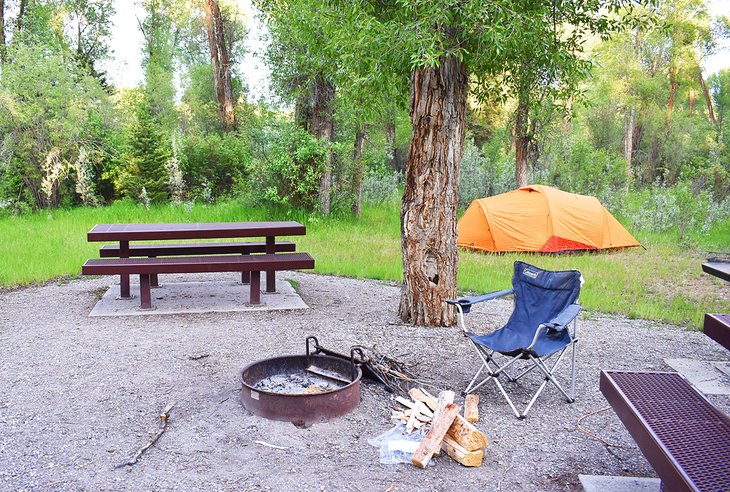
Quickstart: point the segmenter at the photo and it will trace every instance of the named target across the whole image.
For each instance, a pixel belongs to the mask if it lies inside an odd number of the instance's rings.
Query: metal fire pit
[[[360,383],[362,372],[354,359],[355,348],[350,360],[309,352],[309,341],[315,337],[308,337],[306,355],[284,356],[261,360],[248,365],[241,370],[240,375],[242,386],[240,398],[243,405],[254,414],[268,419],[292,422],[296,426],[307,426],[346,414],[355,408],[360,402]],[[339,382],[327,379],[332,383],[325,389],[311,393],[288,391],[286,386],[281,390],[270,391],[263,383],[274,378],[298,377],[305,374],[311,365],[328,372],[333,373],[347,382]],[[312,381],[316,381],[319,377],[312,375]]]

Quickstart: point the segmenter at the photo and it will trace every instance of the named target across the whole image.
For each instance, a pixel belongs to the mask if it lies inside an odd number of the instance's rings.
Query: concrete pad
[[[167,314],[181,314],[215,312],[262,311],[310,309],[296,292],[290,283],[283,278],[277,278],[277,292],[273,293],[261,292],[261,305],[248,305],[250,285],[241,284],[240,280],[180,281],[183,277],[161,276],[160,287],[153,287],[151,292],[153,309],[145,310],[140,309],[139,284],[133,282],[130,287],[134,298],[121,300],[118,281],[111,286],[93,308],[89,316],[141,316]],[[265,289],[265,276],[262,274],[262,289]]]
[[[684,358],[678,359],[664,359],[665,363],[684,376],[701,392],[705,394],[720,395],[730,395],[730,377],[727,373],[729,362],[707,361]]]
[[[585,492],[660,492],[661,488],[661,480],[656,478],[609,476],[579,475],[579,479]]]

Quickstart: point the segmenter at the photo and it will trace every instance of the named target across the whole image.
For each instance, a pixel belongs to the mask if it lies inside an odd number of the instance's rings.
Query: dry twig
[[[148,443],[137,451],[133,457],[129,460],[116,466],[115,468],[120,468],[136,464],[144,453],[157,442],[167,429],[170,413],[175,404],[176,403],[170,403],[163,411],[160,415],[160,418],[163,422],[163,426]]]

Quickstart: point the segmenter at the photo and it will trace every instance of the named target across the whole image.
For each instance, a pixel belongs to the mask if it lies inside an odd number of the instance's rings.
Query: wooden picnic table
[[[292,221],[278,221],[274,222],[232,222],[186,223],[137,224],[97,224],[87,233],[87,241],[92,242],[114,241],[119,243],[119,258],[130,258],[130,241],[169,241],[236,238],[264,237],[266,242],[265,253],[273,255],[276,251],[276,236],[283,236],[306,235],[306,228],[302,224]],[[120,274],[120,297],[130,298],[129,274]],[[275,292],[275,270],[268,270],[266,274],[266,292]]]

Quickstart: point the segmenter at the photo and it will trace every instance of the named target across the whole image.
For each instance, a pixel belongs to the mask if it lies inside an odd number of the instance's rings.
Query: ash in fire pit
[[[345,385],[310,373],[305,371],[296,371],[291,373],[274,374],[257,382],[253,387],[258,390],[286,394],[311,394],[322,393],[337,390]]]

